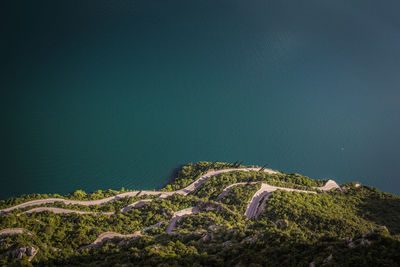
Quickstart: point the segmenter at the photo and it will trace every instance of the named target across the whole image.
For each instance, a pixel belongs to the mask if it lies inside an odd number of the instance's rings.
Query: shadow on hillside
[[[366,200],[363,204],[359,206],[361,216],[378,224],[383,225],[387,227],[391,234],[400,234],[400,198],[396,197],[392,198],[382,199],[383,198],[376,199],[372,199]]]
[[[178,246],[174,246],[174,241],[168,243],[169,254],[159,251],[162,245],[158,245],[158,250],[137,249],[135,245],[124,247],[113,251],[105,246],[89,251],[84,254],[77,254],[54,260],[43,260],[37,265],[44,266],[125,266],[188,266],[192,265],[199,266],[232,266],[240,263],[241,266],[248,266],[252,264],[256,266],[308,266],[312,261],[317,266],[325,264],[329,262],[328,266],[398,266],[399,259],[398,254],[400,247],[400,241],[385,236],[375,237],[371,236],[372,243],[367,247],[358,244],[355,248],[350,248],[344,240],[333,238],[321,239],[314,243],[294,242],[289,246],[276,241],[272,243],[265,241],[257,244],[237,245],[235,249],[210,249],[207,254],[198,254],[192,249],[192,253],[187,253],[187,243],[183,242]],[[155,247],[148,243],[148,248]]]

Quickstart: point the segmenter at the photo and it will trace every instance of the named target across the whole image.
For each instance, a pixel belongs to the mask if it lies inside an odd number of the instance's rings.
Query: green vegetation
[[[240,214],[244,214],[248,205],[248,204],[252,197],[261,187],[261,183],[256,184],[240,185],[236,186],[232,187],[232,188],[225,197],[222,198],[221,202],[225,204],[232,210]]]
[[[213,162],[199,162],[194,164],[190,163],[182,167],[182,169],[178,172],[177,176],[172,183],[166,186],[163,190],[168,191],[175,191],[183,188],[189,185],[202,175],[206,173],[207,171],[212,170],[217,170],[231,168],[241,168],[246,167],[236,162],[235,163]]]
[[[270,174],[265,172],[249,171],[251,172],[241,171],[234,171],[236,172],[223,173],[216,176],[212,177],[196,190],[193,194],[204,199],[211,199],[215,200],[220,193],[228,186],[236,183],[259,182],[263,182],[275,186],[291,188],[312,191],[317,191],[314,187],[323,186],[326,181],[320,180],[314,180],[298,174]]]
[[[34,200],[50,198],[60,198],[74,200],[96,200],[114,196],[122,193],[129,192],[123,188],[119,191],[109,189],[105,191],[100,190],[91,193],[87,193],[82,190],[77,190],[73,193],[62,196],[58,194],[31,194],[23,195],[19,197],[14,197],[7,200],[0,200],[0,209],[1,209],[17,205],[26,202]]]
[[[277,190],[270,195],[264,209],[257,218],[248,219],[243,215],[251,198],[260,187],[262,182],[277,186],[315,191],[315,187],[323,185],[325,181],[320,181],[296,174],[281,174],[273,175],[263,172],[236,171],[218,175],[204,182],[197,190],[186,196],[175,194],[161,200],[158,196],[126,197],[98,206],[67,205],[62,203],[48,204],[44,206],[96,212],[116,212],[112,215],[81,214],[56,214],[48,212],[21,214],[32,207],[0,215],[0,229],[13,228],[26,228],[30,233],[0,236],[0,266],[49,266],[53,265],[70,266],[185,266],[307,266],[312,262],[317,266],[400,266],[400,197],[380,191],[371,187],[349,183],[342,185],[343,192],[336,191],[314,194],[291,192]],[[185,187],[209,169],[240,167],[240,164],[207,163],[201,162],[183,167],[176,179],[166,190],[174,190]],[[116,238],[99,246],[78,251],[80,247],[90,244],[102,233],[109,231],[124,234],[130,234],[145,229],[140,237],[121,240]],[[113,196],[123,191],[100,191],[90,194],[79,190],[62,198],[86,200]],[[166,234],[166,229],[174,213],[195,206],[199,212],[179,217],[172,234]],[[29,195],[0,202],[3,208],[30,200],[62,196],[56,195]],[[121,208],[142,199],[154,199],[141,206],[122,213]],[[31,261],[26,253],[19,256],[17,252],[24,247],[39,249]],[[230,184],[252,182],[235,186],[217,203],[217,196]]]

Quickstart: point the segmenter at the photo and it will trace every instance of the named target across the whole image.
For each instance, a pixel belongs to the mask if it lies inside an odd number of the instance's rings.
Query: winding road
[[[127,212],[133,208],[138,208],[143,206],[148,202],[150,202],[154,200],[152,199],[147,199],[143,200],[140,200],[128,205],[128,206],[125,207],[121,209],[121,213],[123,213]]]
[[[253,196],[249,203],[245,213],[246,217],[250,219],[254,217],[257,213],[257,211],[260,206],[260,200],[264,197],[269,197],[266,195],[268,195],[277,190],[287,191],[292,192],[298,192],[312,194],[317,194],[317,192],[297,189],[272,186],[268,184],[263,183],[261,187]],[[326,184],[324,186],[320,187],[314,187],[314,188],[324,192],[333,189],[337,189],[341,191],[343,190],[340,187],[336,182],[332,180],[328,180]],[[264,208],[265,204],[261,206]]]
[[[167,234],[171,234],[173,229],[174,229],[177,222],[179,220],[184,216],[187,215],[197,212],[199,212],[199,209],[196,207],[193,207],[185,209],[175,212],[168,225],[166,231]]]
[[[97,237],[95,241],[88,245],[86,245],[78,249],[78,251],[92,247],[100,246],[102,244],[107,241],[109,241],[116,237],[121,238],[131,238],[138,237],[142,236],[141,231],[137,231],[134,233],[125,235],[114,232],[105,232],[101,234]]]
[[[66,214],[70,213],[83,214],[105,215],[112,215],[116,213],[112,212],[99,212],[83,211],[67,209],[50,207],[37,207],[39,208],[34,208],[27,211],[20,213],[23,214],[30,214],[35,212],[39,213],[40,212],[49,211],[58,214]]]
[[[329,191],[333,189],[336,189],[342,192],[342,190],[340,186],[333,180],[328,180],[324,186],[320,187],[313,187],[322,191]]]
[[[260,206],[261,211],[265,206],[266,201],[269,197],[271,193],[277,190],[281,190],[285,191],[306,193],[315,194],[318,192],[297,189],[281,187],[274,186],[264,183],[263,182],[261,187],[253,196],[249,203],[245,213],[246,217],[250,219],[254,217],[257,213],[259,214],[260,212],[257,212]],[[340,187],[336,182],[332,180],[328,180],[324,186],[320,187],[312,187],[323,192],[329,191],[333,189],[338,189],[336,190],[343,191]],[[217,196],[216,201],[220,201],[224,196],[226,196],[233,187],[241,185],[253,184],[257,184],[259,182],[240,182],[228,186]],[[265,197],[266,197],[262,203],[259,202]]]
[[[185,188],[173,192],[151,191],[142,191],[128,192],[104,199],[88,201],[79,201],[54,198],[35,200],[24,203],[5,209],[0,210],[0,215],[15,210],[37,205],[49,204],[57,202],[62,202],[66,204],[76,204],[88,206],[91,205],[99,205],[130,196],[159,195],[159,198],[165,198],[171,195],[176,194],[186,195],[192,192],[211,177],[224,173],[235,171],[258,171],[258,168],[244,168],[240,169],[234,169],[212,170],[201,176],[194,182]],[[318,192],[273,186],[262,182],[261,187],[253,196],[249,203],[245,212],[246,217],[250,219],[259,214],[261,210],[265,207],[266,202],[273,192],[277,190],[315,194]],[[165,222],[158,222],[157,224],[144,228],[131,234],[125,235],[113,232],[105,232],[99,235],[94,242],[78,249],[80,250],[101,245],[106,241],[110,240],[116,237],[123,238],[141,237],[143,232],[161,225]],[[56,213],[68,213],[104,215],[111,215],[115,212],[94,212],[74,210],[51,207],[37,207],[20,214],[29,214],[35,212],[50,211]],[[192,207],[175,212],[170,220],[166,230],[166,234],[171,234],[177,223],[183,216],[194,213],[199,212],[198,207]],[[0,236],[5,235],[21,234],[26,233],[33,235],[28,230],[21,228],[7,228],[0,231]],[[328,180],[324,186],[314,188],[324,192],[333,189],[341,190],[340,186],[333,180]],[[133,208],[142,206],[155,199],[143,199],[135,202],[121,209],[122,213],[130,210]],[[259,182],[240,182],[227,187],[216,197],[219,202],[234,186],[250,184],[256,184]],[[267,169],[262,170],[271,174],[277,174],[278,172]]]
[[[165,223],[162,221],[152,225],[144,228],[139,231],[137,231],[132,234],[127,234],[125,235],[114,232],[105,232],[101,234],[97,237],[95,241],[78,249],[78,251],[92,247],[100,246],[102,244],[107,241],[109,241],[113,239],[114,238],[131,238],[138,237],[142,236],[142,232],[144,232],[157,227],[158,227]],[[200,211],[197,207],[190,207],[192,208],[188,208],[175,212],[168,225],[166,231],[167,234],[171,234],[173,229],[174,229],[177,221],[184,216],[190,214]]]
[[[236,183],[231,185],[227,187],[217,196],[216,201],[220,201],[224,196],[226,196],[233,187],[240,185],[256,184],[259,182],[239,182],[241,183]]]
[[[127,197],[141,196],[148,195],[159,195],[159,198],[165,198],[174,194],[186,195],[190,193],[199,187],[199,186],[212,177],[224,173],[236,171],[258,171],[260,168],[231,168],[229,169],[215,170],[211,170],[201,176],[195,181],[191,184],[184,188],[176,191],[167,192],[161,191],[136,191],[123,193],[118,195],[102,199],[96,200],[89,200],[85,201],[75,200],[70,200],[59,198],[54,198],[42,199],[30,201],[7,208],[0,210],[0,215],[6,213],[10,212],[14,210],[19,209],[46,204],[52,204],[57,202],[61,202],[65,204],[71,204],[88,206],[93,205],[100,205]],[[276,174],[279,172],[268,169],[264,169],[263,171],[272,174]]]
[[[70,200],[58,198],[52,198],[29,201],[12,207],[0,210],[0,215],[17,209],[21,209],[33,206],[61,202],[65,204],[75,204],[87,206],[94,205],[99,205],[131,196],[159,195],[158,198],[165,198],[174,194],[186,195],[192,192],[210,178],[220,174],[236,171],[258,171],[258,168],[230,168],[232,169],[211,170],[201,176],[191,184],[184,188],[179,190],[170,192],[158,191],[136,191],[119,194],[115,196],[97,200],[82,201],[76,200]],[[248,218],[252,218],[256,215],[260,205],[260,200],[267,195],[277,190],[291,191],[315,194],[317,192],[296,189],[272,186],[268,184],[263,183],[260,189],[254,194],[247,207],[245,214]],[[58,214],[67,213],[105,215],[112,215],[116,212],[99,212],[83,211],[50,207],[39,207],[24,212],[21,214],[30,214],[36,212],[50,211]],[[143,199],[135,202],[121,209],[121,213],[124,213],[136,207],[140,207],[153,200],[154,199]],[[341,189],[337,183],[332,180],[328,180],[324,186],[314,188],[324,192],[333,189]],[[249,184],[255,184],[258,182],[242,182],[233,184],[225,188],[218,196],[216,201],[220,201],[234,186]],[[171,220],[170,224],[167,228],[167,232],[171,232],[175,225],[176,221],[181,217],[177,213]],[[264,169],[263,171],[272,174],[276,174],[279,172],[268,169]],[[265,202],[261,208],[265,206]]]
[[[13,235],[17,234],[21,234],[28,233],[30,235],[32,235],[33,234],[29,231],[23,228],[9,228],[1,230],[0,231],[0,236]]]
[[[211,170],[199,177],[198,179],[188,186],[180,190],[168,192],[160,191],[136,191],[119,194],[115,196],[97,200],[80,201],[78,200],[70,200],[58,198],[52,198],[29,201],[12,207],[0,210],[0,215],[17,209],[21,209],[33,206],[48,204],[52,204],[57,202],[61,202],[65,204],[74,204],[87,206],[94,205],[100,205],[126,197],[133,196],[158,195],[158,198],[165,198],[174,194],[186,195],[192,192],[209,179],[220,174],[236,171],[258,171],[258,168],[230,168],[232,169]],[[257,211],[259,201],[267,194],[279,189],[287,191],[293,191],[307,193],[317,193],[312,191],[301,190],[281,187],[276,187],[263,183],[261,189],[255,193],[246,210],[245,215],[249,218],[254,217]],[[24,212],[21,214],[29,214],[36,212],[50,211],[58,214],[63,213],[90,214],[101,215],[99,214],[109,215],[116,214],[113,212],[95,212],[74,210],[51,207],[39,207]],[[140,207],[153,200],[154,199],[143,199],[135,202],[121,209],[121,213],[124,213],[136,207]],[[241,182],[226,187],[218,196],[216,200],[219,201],[235,186],[248,184],[255,184],[258,182]],[[328,180],[324,186],[315,188],[321,191],[328,191],[332,189],[341,189],[337,183],[332,180]],[[263,171],[272,174],[276,174],[279,172],[268,169],[264,169]]]

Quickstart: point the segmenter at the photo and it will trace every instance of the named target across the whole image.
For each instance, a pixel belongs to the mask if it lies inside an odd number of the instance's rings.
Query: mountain
[[[52,265],[67,266],[382,266],[400,266],[400,197],[371,187],[352,182],[340,185],[332,180],[315,180],[299,174],[288,174],[258,166],[244,166],[239,163],[199,162],[183,166],[173,181],[159,191],[100,190],[88,194],[80,189],[66,196],[43,194],[32,194],[0,201],[0,265],[17,266],[23,265],[44,266]]]

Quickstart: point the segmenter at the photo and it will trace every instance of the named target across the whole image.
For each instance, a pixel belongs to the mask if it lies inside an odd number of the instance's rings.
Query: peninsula
[[[247,266],[302,265],[306,266],[333,265],[386,265],[395,266],[400,264],[400,197],[358,183],[350,182],[340,185],[332,180],[315,180],[299,174],[288,174],[258,166],[244,166],[238,163],[200,162],[183,166],[173,181],[161,190],[111,190],[89,193],[79,190],[67,195],[32,194],[0,201],[0,265],[18,264],[27,265],[52,265],[69,266],[73,265],[126,266],[162,265],[203,266]]]

